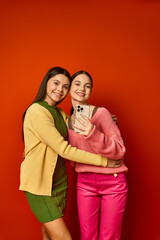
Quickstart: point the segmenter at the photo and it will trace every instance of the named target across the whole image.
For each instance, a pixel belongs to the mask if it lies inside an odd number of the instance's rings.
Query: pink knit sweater
[[[90,136],[85,137],[79,134],[68,128],[68,140],[70,144],[74,147],[76,147],[79,149],[84,150],[88,152],[99,154],[111,159],[120,159],[124,157],[125,151],[125,147],[118,128],[114,121],[112,119],[111,115],[107,109],[103,108],[99,108],[98,110],[91,119],[91,121],[94,126],[92,132],[88,135]],[[109,174],[124,172],[128,171],[127,167],[123,163],[121,167],[117,168],[107,168],[94,166],[85,164],[75,163],[74,162],[76,172],[91,172]]]

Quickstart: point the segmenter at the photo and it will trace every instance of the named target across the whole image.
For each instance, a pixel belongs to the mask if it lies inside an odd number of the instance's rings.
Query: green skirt
[[[57,161],[57,163],[55,171],[53,177],[52,196],[49,196],[35,195],[31,193],[27,192],[25,192],[28,202],[32,211],[38,220],[39,222],[43,223],[52,221],[63,216],[64,214],[65,207],[66,203],[67,191],[67,174],[66,169],[65,162],[63,158],[59,157]]]

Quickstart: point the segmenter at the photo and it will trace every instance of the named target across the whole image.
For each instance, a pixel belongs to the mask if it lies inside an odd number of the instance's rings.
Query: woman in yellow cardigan
[[[31,209],[36,217],[43,225],[43,240],[51,239],[58,240],[72,240],[71,236],[63,220],[63,216],[66,202],[67,182],[67,173],[64,158],[77,162],[106,167],[119,167],[121,161],[107,159],[99,155],[89,153],[70,146],[66,140],[67,138],[67,128],[65,122],[67,116],[62,109],[58,108],[57,104],[61,102],[67,95],[70,87],[70,75],[67,70],[59,67],[54,67],[49,70],[43,79],[36,97],[31,105],[24,114],[24,123],[23,127],[25,147],[25,158],[21,165],[20,186],[20,190],[24,191]]]

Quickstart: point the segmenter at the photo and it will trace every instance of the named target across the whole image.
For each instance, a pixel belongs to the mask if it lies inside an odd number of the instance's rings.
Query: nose
[[[80,90],[84,92],[85,91],[85,87],[86,86],[82,85],[80,86]]]
[[[62,92],[63,88],[61,84],[58,85],[58,89],[61,93]]]

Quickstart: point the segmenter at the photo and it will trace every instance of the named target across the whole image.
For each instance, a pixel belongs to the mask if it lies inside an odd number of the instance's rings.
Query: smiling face
[[[68,77],[62,74],[57,74],[48,80],[46,90],[46,96],[44,100],[50,105],[54,106],[59,102],[63,100],[67,95],[69,90],[70,83]]]
[[[77,76],[76,76],[72,82],[70,90],[70,96],[71,94],[72,101],[76,101],[79,104],[87,104],[87,102],[91,94],[92,88],[92,84],[90,78],[85,74],[81,74]]]

